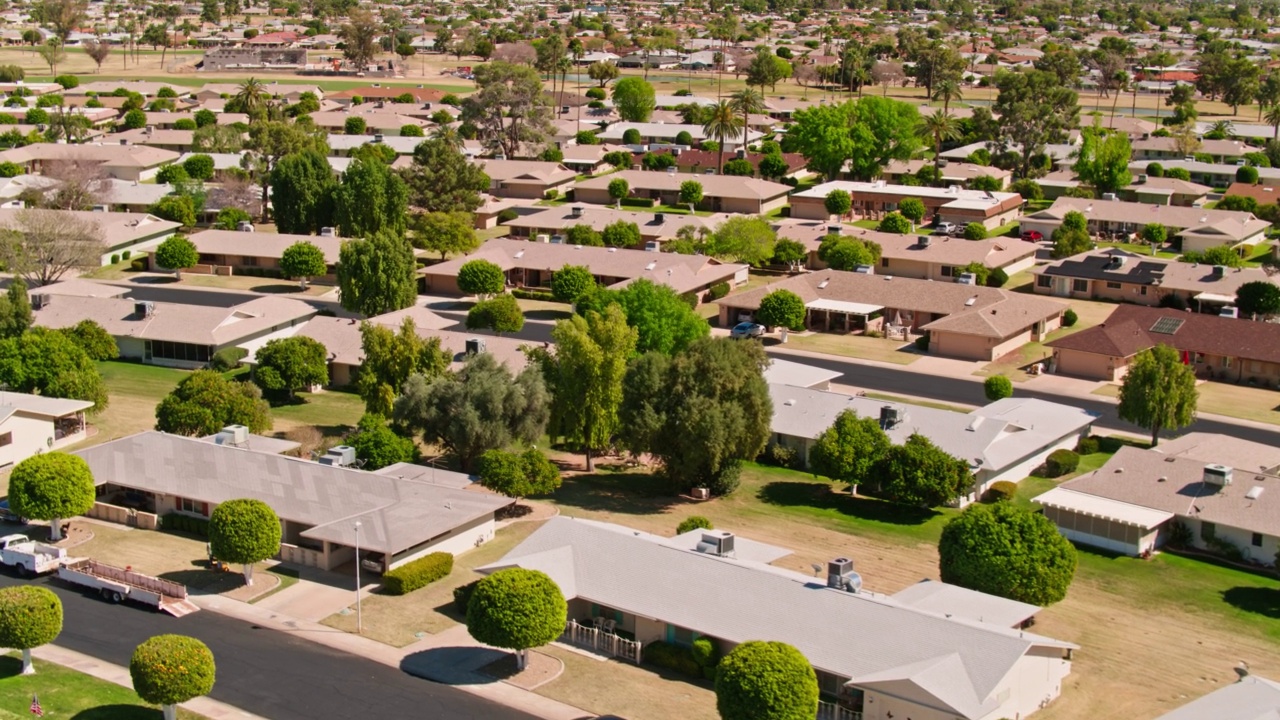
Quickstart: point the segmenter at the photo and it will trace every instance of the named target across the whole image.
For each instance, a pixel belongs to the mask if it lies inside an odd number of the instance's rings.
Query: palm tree
[[[1228,138],[1234,131],[1234,127],[1232,121],[1228,120],[1219,120],[1212,123],[1206,132],[1206,134],[1211,133],[1220,133],[1224,138]]]
[[[1116,111],[1116,107],[1121,92],[1128,88],[1130,77],[1126,71],[1122,70],[1118,70],[1111,76],[1111,83],[1114,85],[1115,93],[1113,101],[1113,106],[1111,114],[1112,125],[1114,129],[1114,119]]]
[[[239,85],[237,92],[233,98],[243,111],[251,117],[264,110],[268,99],[268,95],[262,82],[251,77]]]
[[[1273,126],[1273,140],[1280,139],[1280,104],[1269,106],[1266,112],[1265,117],[1266,121]]]
[[[456,128],[446,125],[438,125],[431,133],[430,138],[444,143],[450,147],[460,151],[463,148],[464,140]]]
[[[935,152],[934,165],[936,171],[939,167],[941,147],[944,141],[958,139],[962,133],[957,119],[945,111],[940,113],[936,111],[924,118],[920,128],[920,134],[933,138]]]
[[[952,100],[963,100],[963,95],[960,86],[955,80],[947,78],[937,82],[934,88],[933,94],[931,99],[935,101],[940,100],[944,102],[944,113],[949,112],[949,105]]]
[[[726,138],[736,138],[740,132],[745,135],[745,128],[739,115],[729,101],[721,99],[716,105],[710,107],[703,129],[706,135],[717,139],[719,143],[717,166],[717,173],[723,173],[723,160],[724,148]]]
[[[760,92],[749,87],[730,95],[729,103],[734,111],[742,114],[742,126],[744,130],[744,147],[746,143],[746,130],[749,126],[749,114],[754,113],[762,113],[766,110],[763,96]]]

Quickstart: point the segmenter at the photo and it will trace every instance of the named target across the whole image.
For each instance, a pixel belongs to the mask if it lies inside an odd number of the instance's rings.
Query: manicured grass
[[[281,565],[277,565],[266,569],[267,572],[279,578],[279,585],[270,591],[256,597],[249,601],[250,604],[257,603],[298,583],[300,578],[300,574],[298,570]]]
[[[21,662],[16,655],[0,657],[0,718],[29,717],[28,711],[33,695],[38,696],[45,718],[52,720],[160,720],[162,713],[159,708],[145,704],[132,689],[92,677],[58,665],[39,660],[35,661],[36,675],[20,676]],[[203,716],[179,708],[179,717],[185,720],[197,720]]]
[[[301,425],[315,425],[328,436],[340,429],[349,429],[357,424],[364,411],[364,401],[357,395],[350,392],[329,390],[316,393],[297,393],[297,403],[272,406],[272,414],[276,421],[275,431],[286,430]]]
[[[790,334],[788,338],[788,345],[804,350],[902,365],[908,365],[920,359],[921,355],[915,353],[913,344],[884,338],[875,338],[859,335],[845,335],[823,332],[813,332],[803,335]]]
[[[105,361],[98,363],[98,368],[111,393],[136,396],[155,397],[157,401],[172,390],[182,379],[188,375],[189,371],[121,361]]]
[[[1237,385],[1227,382],[1210,381],[1197,384],[1199,399],[1197,406],[1198,412],[1220,415],[1258,422],[1280,425],[1280,392],[1268,388]],[[1120,385],[1108,383],[1094,390],[1093,394],[1109,397],[1118,397]]]
[[[1097,244],[1098,248],[1114,248],[1119,249],[1139,255],[1146,256],[1151,256],[1151,246],[1134,243],[1117,243],[1099,242]],[[1162,259],[1176,259],[1179,254],[1175,252],[1163,251],[1159,251],[1153,256]]]

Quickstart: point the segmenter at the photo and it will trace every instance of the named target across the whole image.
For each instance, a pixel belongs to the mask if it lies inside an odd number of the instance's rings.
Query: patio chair
[[[598,630],[602,629],[605,622],[605,618],[601,616],[597,616],[592,619],[593,627]]]
[[[603,621],[603,628],[604,632],[611,634],[615,634],[616,625],[616,621],[612,619],[608,619]]]

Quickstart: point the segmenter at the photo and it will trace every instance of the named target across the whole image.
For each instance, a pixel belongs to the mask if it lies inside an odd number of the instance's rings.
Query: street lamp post
[[[361,521],[356,521],[354,525],[355,537],[355,561],[356,583],[357,627],[358,634],[362,634],[362,609],[360,591],[361,587],[360,576],[361,563],[359,545],[359,534],[361,526]]]

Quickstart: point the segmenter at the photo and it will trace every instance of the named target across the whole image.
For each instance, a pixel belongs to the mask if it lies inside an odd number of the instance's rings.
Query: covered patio
[[[885,308],[880,305],[822,298],[806,303],[807,312],[806,325],[809,329],[819,329],[825,331],[848,332],[865,332],[869,330],[878,330],[882,329]]]

